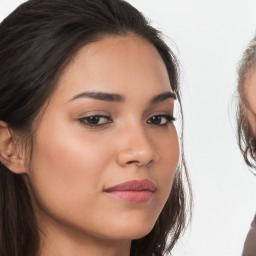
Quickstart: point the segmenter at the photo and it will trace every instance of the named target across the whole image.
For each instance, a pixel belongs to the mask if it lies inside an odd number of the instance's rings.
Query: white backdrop
[[[192,223],[182,239],[175,248],[174,256],[236,256],[241,255],[244,240],[254,214],[256,210],[256,178],[252,175],[244,164],[236,143],[235,124],[235,106],[236,70],[237,64],[245,47],[256,31],[256,0],[250,0],[150,0],[129,0],[132,4],[150,18],[153,24],[167,35],[170,46],[178,56],[182,67],[182,74],[181,81],[185,122],[185,153],[194,191],[194,207]],[[0,21],[23,1],[19,0],[0,0]]]

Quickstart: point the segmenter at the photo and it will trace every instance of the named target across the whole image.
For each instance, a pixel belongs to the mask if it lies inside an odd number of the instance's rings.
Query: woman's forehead
[[[109,37],[97,42],[85,46],[81,48],[60,77],[57,88],[58,96],[64,95],[66,101],[70,100],[71,95],[83,92],[84,90],[95,91],[104,91],[112,93],[120,93],[124,87],[126,91],[132,91],[136,90],[136,93],[146,93],[145,89],[155,88],[157,94],[163,91],[171,90],[170,83],[167,70],[161,57],[153,45],[144,39],[134,36],[117,36],[115,37]]]

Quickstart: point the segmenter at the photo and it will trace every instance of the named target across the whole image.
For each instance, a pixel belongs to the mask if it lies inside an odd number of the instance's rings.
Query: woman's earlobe
[[[16,144],[12,134],[9,129],[8,124],[2,121],[0,121],[0,162],[4,165],[11,171],[18,174],[25,173],[26,173],[26,171],[24,157],[20,156],[20,153],[16,146]]]

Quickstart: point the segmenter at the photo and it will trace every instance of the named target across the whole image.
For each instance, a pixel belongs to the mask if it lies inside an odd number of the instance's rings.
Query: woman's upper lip
[[[118,184],[108,188],[104,190],[105,192],[122,191],[148,191],[155,192],[156,188],[157,188],[155,184],[151,181],[147,179],[143,179],[145,180],[133,180]]]

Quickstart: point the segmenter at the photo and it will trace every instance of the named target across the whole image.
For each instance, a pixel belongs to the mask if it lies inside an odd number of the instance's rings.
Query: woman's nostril
[[[134,160],[130,160],[132,161],[128,161],[127,160],[126,165],[139,165],[137,166],[142,165],[148,165],[152,163],[154,161],[152,160],[146,162],[144,161]]]
[[[132,161],[128,161],[127,164],[129,165],[138,163],[138,161],[134,161],[136,160]]]

